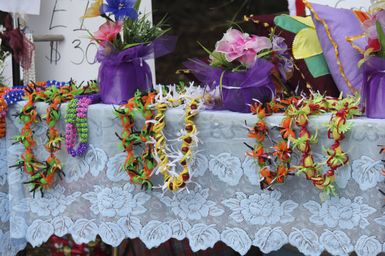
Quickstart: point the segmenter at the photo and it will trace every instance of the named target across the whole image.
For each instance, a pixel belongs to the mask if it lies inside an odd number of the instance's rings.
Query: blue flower
[[[137,0],[107,0],[107,4],[103,4],[101,8],[101,12],[104,13],[113,13],[116,19],[117,20],[121,20],[125,18],[126,17],[135,20],[138,18],[138,14],[134,7]]]

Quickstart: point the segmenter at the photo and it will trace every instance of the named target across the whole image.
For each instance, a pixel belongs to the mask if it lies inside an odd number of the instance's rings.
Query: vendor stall
[[[323,5],[311,0],[289,1],[292,14],[311,16],[267,15],[244,15],[243,22],[254,28],[254,32],[244,31],[240,25],[226,28],[222,37],[212,48],[198,43],[207,54],[206,59],[194,58],[186,60],[178,73],[190,77],[169,85],[155,83],[153,59],[173,53],[178,38],[168,34],[172,30],[164,18],[154,24],[143,11],[140,0],[97,0],[85,2],[79,30],[53,23],[56,12],[71,13],[59,8],[55,1],[48,35],[41,37],[27,33],[29,27],[15,14],[6,16],[0,32],[0,69],[7,65],[5,59],[10,55],[28,73],[34,73],[35,49],[33,38],[50,42],[51,59],[39,53],[36,58],[50,61],[48,67],[39,66],[45,70],[43,82],[31,81],[35,74],[26,74],[21,85],[0,86],[0,255],[15,255],[28,245],[39,247],[53,237],[55,241],[71,234],[74,242],[65,242],[67,249],[97,240],[116,248],[126,239],[139,239],[149,249],[158,247],[171,239],[187,241],[193,252],[204,251],[222,242],[241,255],[246,255],[254,245],[266,255],[289,244],[305,255],[320,255],[326,252],[335,255],[371,256],[385,253],[384,165],[385,141],[385,0],[364,1],[368,10],[352,9],[343,0]],[[92,23],[96,31],[88,31],[89,38],[76,39],[77,33],[86,32],[85,21],[95,18]],[[27,8],[20,0],[12,4],[0,4],[0,8],[15,12],[21,7]],[[62,81],[44,80],[51,75],[67,77],[66,70],[77,77]],[[31,14],[39,14],[40,0],[32,1]],[[59,64],[61,43],[65,45],[63,53],[72,52]],[[53,35],[55,27],[63,29],[58,35]],[[68,9],[76,3],[63,1]],[[80,62],[72,61],[81,51]],[[55,21],[65,22],[68,18],[63,16]],[[31,24],[40,27],[38,17]],[[91,74],[83,71],[92,65]],[[48,49],[40,44],[41,53]]]

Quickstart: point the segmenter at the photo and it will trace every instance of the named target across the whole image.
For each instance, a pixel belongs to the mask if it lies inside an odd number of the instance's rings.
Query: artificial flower
[[[138,16],[138,11],[134,8],[137,1],[138,0],[107,0],[107,4],[103,4],[101,8],[102,13],[111,13],[115,16],[116,20],[122,20],[125,18],[129,18],[133,20],[137,20]]]
[[[271,49],[272,48],[272,44],[269,38],[265,37],[261,37],[253,35],[252,35],[245,44],[244,53],[243,55],[239,60],[242,64],[248,67],[252,66],[255,62],[257,57],[257,54],[263,50]]]
[[[261,37],[253,35],[251,37],[248,33],[243,33],[236,29],[230,28],[224,35],[222,39],[217,42],[215,52],[223,53],[227,61],[230,62],[237,60],[242,64],[248,67],[252,66],[256,62],[257,54],[263,50],[270,49],[272,48],[272,44],[269,38],[265,37]]]
[[[279,36],[273,36],[272,39],[272,49],[276,52],[281,54],[285,54],[285,53],[288,49],[288,47],[286,43],[284,38]]]
[[[105,45],[107,43],[105,42],[109,42],[113,41],[120,32],[122,28],[122,24],[121,22],[117,22],[117,23],[111,21],[107,21],[107,22],[100,26],[98,31],[94,33],[94,39],[98,41],[101,45]]]
[[[367,36],[368,36],[368,47],[366,48],[371,48],[375,52],[377,52],[381,50],[381,46],[378,35],[376,23],[379,22],[382,28],[385,28],[385,10],[381,10],[365,21],[363,23],[363,27]]]
[[[91,4],[91,6],[87,9],[85,15],[81,18],[85,19],[86,18],[91,18],[100,16],[101,13],[100,12],[101,7],[103,4],[103,0],[95,0],[95,2]]]
[[[222,39],[216,43],[216,46],[215,51],[221,53],[225,54],[226,60],[230,62],[232,62],[237,59],[241,57],[244,53],[244,47],[246,42],[249,35],[247,34],[241,33],[239,30],[230,28],[224,35]]]

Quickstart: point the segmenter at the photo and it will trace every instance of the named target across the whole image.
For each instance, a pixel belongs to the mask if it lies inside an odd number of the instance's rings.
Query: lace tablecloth
[[[246,136],[245,120],[250,126],[256,121],[253,115],[224,112],[202,111],[197,120],[201,142],[193,164],[193,182],[189,184],[188,189],[176,194],[159,190],[145,192],[130,184],[126,173],[119,171],[126,155],[119,150],[115,131],[121,132],[120,122],[114,118],[112,106],[94,104],[89,111],[90,139],[91,148],[84,158],[75,159],[62,152],[58,155],[63,163],[66,176],[51,190],[46,193],[42,199],[38,193],[34,199],[22,183],[28,178],[18,170],[6,167],[14,164],[24,149],[19,145],[13,145],[12,137],[21,129],[21,124],[12,116],[20,106],[10,109],[7,122],[7,139],[1,141],[0,158],[0,251],[3,255],[13,255],[29,242],[34,246],[42,245],[53,234],[60,236],[71,234],[77,243],[90,242],[98,235],[109,245],[118,246],[124,238],[140,238],[148,248],[156,247],[171,238],[180,239],[188,238],[192,250],[197,251],[212,247],[217,241],[222,241],[241,254],[245,254],[252,246],[257,246],[265,254],[290,244],[306,255],[319,255],[325,250],[335,255],[347,255],[354,250],[359,255],[376,255],[385,251],[385,216],[384,199],[378,190],[384,187],[383,165],[377,144],[385,144],[385,121],[361,118],[353,120],[354,126],[343,144],[351,159],[349,165],[341,169],[337,181],[339,197],[321,202],[318,190],[303,177],[290,177],[285,185],[277,186],[273,192],[261,191],[259,187],[259,178],[254,161],[245,156],[246,148],[244,142],[255,143]],[[312,129],[318,128],[320,142],[314,150],[319,162],[324,161],[322,149],[332,144],[327,138],[325,125],[331,116],[325,115],[310,120]],[[183,126],[183,111],[176,109],[167,112],[167,135],[171,138],[176,138],[179,131]],[[46,154],[41,145],[46,141],[46,126],[38,125],[35,129],[35,136],[39,145],[38,159],[46,159]],[[282,115],[275,115],[267,119],[271,125],[279,125]],[[46,105],[38,104],[39,112],[44,113]],[[64,134],[64,124],[62,120],[60,129]]]

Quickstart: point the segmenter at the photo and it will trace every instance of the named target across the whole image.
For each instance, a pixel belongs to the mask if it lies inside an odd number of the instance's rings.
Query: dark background
[[[243,27],[245,32],[252,33],[252,29],[251,24],[246,24],[242,22],[243,16],[252,14],[257,15],[262,14],[279,13],[288,12],[287,0],[153,0],[153,14],[155,23],[167,14],[167,24],[173,28],[170,34],[178,36],[178,42],[176,50],[171,54],[156,60],[156,74],[158,83],[167,84],[175,83],[185,78],[183,75],[177,75],[176,70],[183,68],[183,62],[192,57],[207,58],[207,54],[204,51],[197,43],[198,41],[211,50],[215,48],[215,42],[221,39],[224,32],[230,27],[237,27],[230,22],[233,20]]]

